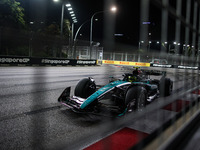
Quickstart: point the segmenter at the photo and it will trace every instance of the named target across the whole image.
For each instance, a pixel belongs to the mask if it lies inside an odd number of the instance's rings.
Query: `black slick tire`
[[[173,86],[173,82],[168,78],[163,78],[162,80],[161,78],[160,87],[160,95],[161,97],[165,97],[171,95]]]
[[[141,86],[134,86],[130,88],[129,88],[126,94],[125,99],[125,104],[127,107],[127,112],[131,112],[135,110],[139,111],[143,111],[141,110],[146,106],[147,98],[147,92],[145,88]]]
[[[96,87],[95,83],[90,80],[90,78],[85,78],[81,80],[80,80],[76,86],[74,91],[74,95],[77,96],[84,98],[86,98],[91,95],[91,94],[95,92],[96,88]]]

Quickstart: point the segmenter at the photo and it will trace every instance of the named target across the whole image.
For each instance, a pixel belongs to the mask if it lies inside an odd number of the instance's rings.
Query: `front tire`
[[[81,80],[80,80],[76,86],[75,89],[74,93],[76,97],[77,96],[78,96],[82,98],[86,98],[88,97],[96,91],[96,85],[93,79],[91,78],[85,78]]]
[[[127,111],[130,112],[135,111],[133,110],[142,111],[142,109],[146,106],[147,98],[147,92],[145,88],[140,86],[134,86],[130,88],[129,88],[126,94],[125,101],[125,106],[127,107]]]

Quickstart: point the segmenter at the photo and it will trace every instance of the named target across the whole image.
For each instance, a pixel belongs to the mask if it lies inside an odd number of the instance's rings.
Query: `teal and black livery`
[[[122,80],[114,78],[106,85],[96,85],[95,81],[92,77],[84,78],[79,81],[75,87],[73,96],[70,96],[71,91],[71,87],[67,87],[63,92],[58,99],[59,102],[69,108],[78,113],[89,113],[96,114],[100,115],[105,113],[114,115],[118,117],[122,116],[128,113],[138,109],[140,110],[144,108],[146,104],[148,104],[153,101],[160,96],[169,96],[172,92],[173,86],[173,82],[170,78],[166,78],[166,74],[152,71],[144,72],[142,74],[136,75],[132,73],[125,73]],[[160,75],[163,76],[159,79],[151,79],[150,75]],[[161,87],[166,86],[163,88]]]
[[[81,104],[80,108],[83,109],[97,99],[101,98],[101,97],[116,87],[118,87],[126,85],[130,85],[131,83],[126,81],[118,80],[113,82],[112,82],[99,89],[99,90],[94,93],[84,101],[82,105]]]

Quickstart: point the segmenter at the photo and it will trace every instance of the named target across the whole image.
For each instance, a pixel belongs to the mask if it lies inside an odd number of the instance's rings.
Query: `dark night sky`
[[[117,13],[115,15],[116,20],[115,21],[115,29],[114,33],[123,34],[123,37],[115,37],[115,41],[132,44],[137,44],[139,39],[140,11],[140,0],[110,0],[115,2],[118,9]],[[51,0],[16,0],[20,2],[25,9],[25,12],[27,17],[26,19],[30,21],[39,21],[51,23],[54,22],[60,24],[61,14],[61,3],[56,3]],[[82,23],[91,18],[94,13],[100,11],[107,9],[105,7],[108,1],[108,0],[102,1],[104,0],[69,0],[73,8],[77,18],[78,22],[75,26],[75,32]],[[158,8],[151,4],[150,7],[150,19],[146,21],[151,21],[150,29],[152,33],[151,40],[160,40],[160,24],[161,12]],[[96,15],[99,21],[93,23],[93,37],[94,41],[100,40],[104,37],[105,31],[106,26],[110,26],[110,24],[106,22],[105,17],[106,13]],[[88,21],[83,27],[80,32],[83,35],[78,37],[80,39],[89,40],[89,32],[90,24]],[[66,8],[64,16],[67,19],[71,18],[70,17]],[[175,0],[170,0],[170,4],[173,4],[175,8]],[[175,25],[173,21],[169,24],[174,28]],[[174,35],[170,34],[171,37],[173,41]]]

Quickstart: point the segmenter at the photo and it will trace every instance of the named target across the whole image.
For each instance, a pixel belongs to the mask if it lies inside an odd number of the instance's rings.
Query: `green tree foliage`
[[[70,22],[68,19],[65,19],[63,25],[64,34],[65,38],[69,38],[71,36],[71,32],[70,27],[71,29]]]
[[[57,37],[60,36],[60,29],[58,24],[53,23],[53,24],[48,25],[41,29],[37,29],[39,30],[35,31],[44,35]],[[66,18],[63,22],[63,34],[66,40],[67,39],[71,36],[71,32],[70,28],[71,30],[70,21],[67,19]]]
[[[60,34],[59,28],[57,24],[52,24],[48,26],[47,26],[44,32],[45,32],[45,34],[49,35],[56,36]]]
[[[20,2],[16,2],[15,0],[0,0],[0,25],[6,27],[20,28],[24,28],[25,27],[24,12],[23,14],[24,9],[20,6]]]

